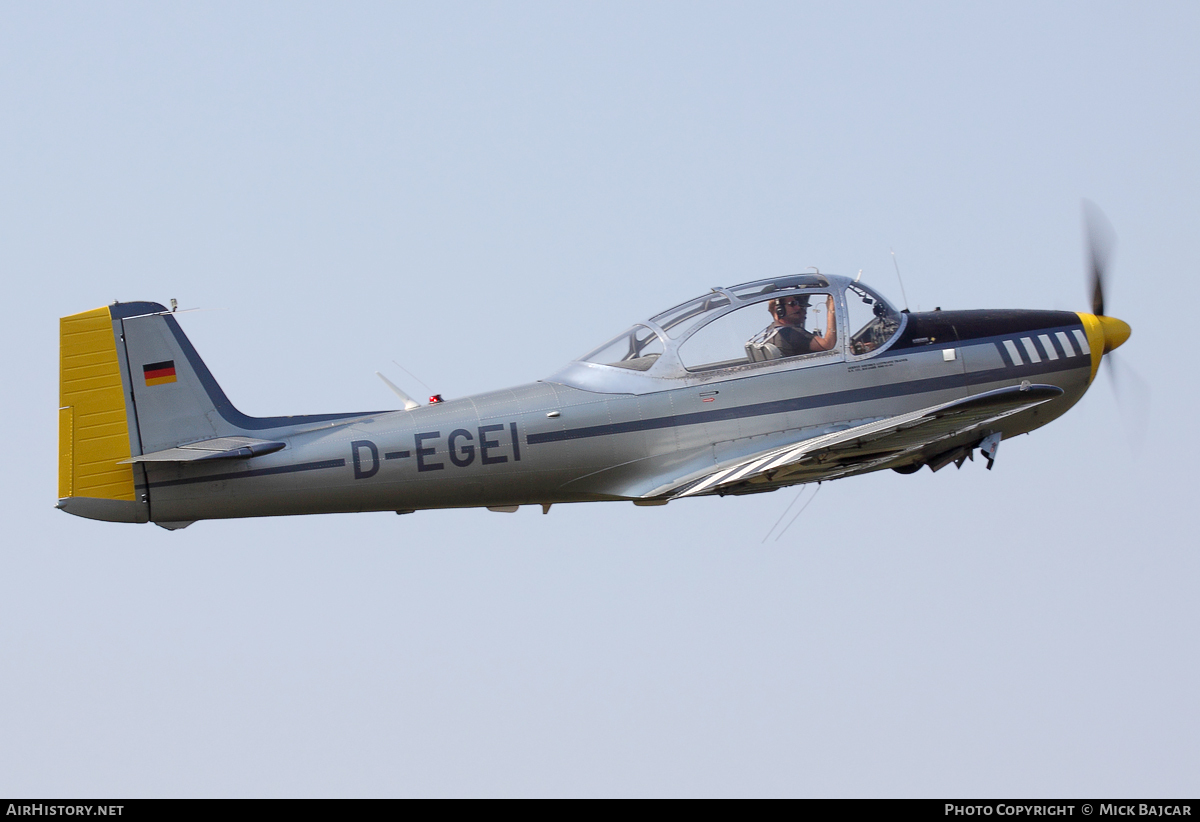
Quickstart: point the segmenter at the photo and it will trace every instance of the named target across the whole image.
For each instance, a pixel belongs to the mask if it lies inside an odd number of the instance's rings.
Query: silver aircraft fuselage
[[[774,448],[1000,389],[1033,383],[1062,390],[1053,399],[998,420],[987,430],[1007,438],[1033,430],[1060,416],[1082,397],[1094,377],[1104,345],[1104,330],[1091,315],[1052,311],[949,311],[892,313],[886,342],[866,346],[852,333],[847,300],[865,293],[845,278],[761,280],[762,289],[719,289],[694,311],[695,328],[669,327],[666,315],[641,324],[659,353],[639,360],[638,342],[621,364],[578,360],[544,381],[399,411],[310,417],[249,418],[234,409],[168,312],[153,303],[116,304],[110,308],[129,430],[133,502],[119,515],[60,491],[60,508],[96,518],[155,522],[174,528],[200,519],[485,506],[505,511],[521,505],[616,500],[662,505],[669,489]],[[686,342],[707,324],[750,305],[766,320],[764,299],[787,288],[807,288],[813,299],[831,299],[835,308],[829,319],[843,332],[835,349],[798,357],[755,360],[747,342],[745,358],[689,368]],[[805,463],[775,482],[770,474],[752,484],[721,486],[720,495],[756,492],[890,467],[907,474],[946,455],[961,457],[979,444],[979,430],[941,438],[922,451],[878,451],[864,441],[855,454]],[[155,461],[154,456],[208,437],[249,436],[275,450],[200,461]],[[893,311],[879,300],[875,315]]]

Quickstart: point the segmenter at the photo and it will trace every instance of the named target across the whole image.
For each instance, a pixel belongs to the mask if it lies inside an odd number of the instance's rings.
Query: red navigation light
[[[428,400],[430,404],[435,404],[440,403],[444,401],[442,395],[438,394],[430,395],[429,400]]]

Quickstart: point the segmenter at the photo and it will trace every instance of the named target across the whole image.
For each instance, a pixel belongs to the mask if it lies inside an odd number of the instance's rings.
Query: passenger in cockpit
[[[826,296],[826,329],[822,337],[804,328],[809,307],[809,295],[796,295],[769,300],[768,308],[775,321],[764,342],[777,347],[784,358],[810,353],[831,350],[837,341],[833,296]]]

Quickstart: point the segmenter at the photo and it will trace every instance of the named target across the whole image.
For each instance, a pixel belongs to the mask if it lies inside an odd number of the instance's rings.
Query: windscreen
[[[582,361],[640,371],[645,371],[652,367],[664,350],[664,343],[653,330],[644,325],[636,325],[615,338],[581,358]]]
[[[853,330],[849,339],[849,354],[858,356],[872,353],[885,345],[894,335],[900,327],[901,316],[890,304],[873,290],[859,283],[852,283],[847,287],[845,295],[849,326]]]

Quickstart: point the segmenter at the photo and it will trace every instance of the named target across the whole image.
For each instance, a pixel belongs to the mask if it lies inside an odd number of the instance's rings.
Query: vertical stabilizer
[[[150,453],[192,442],[245,433],[246,426],[238,423],[254,423],[233,408],[180,328],[174,316],[157,302],[116,303],[111,308],[113,319],[118,322],[128,363],[128,376],[136,412],[140,453]]]

